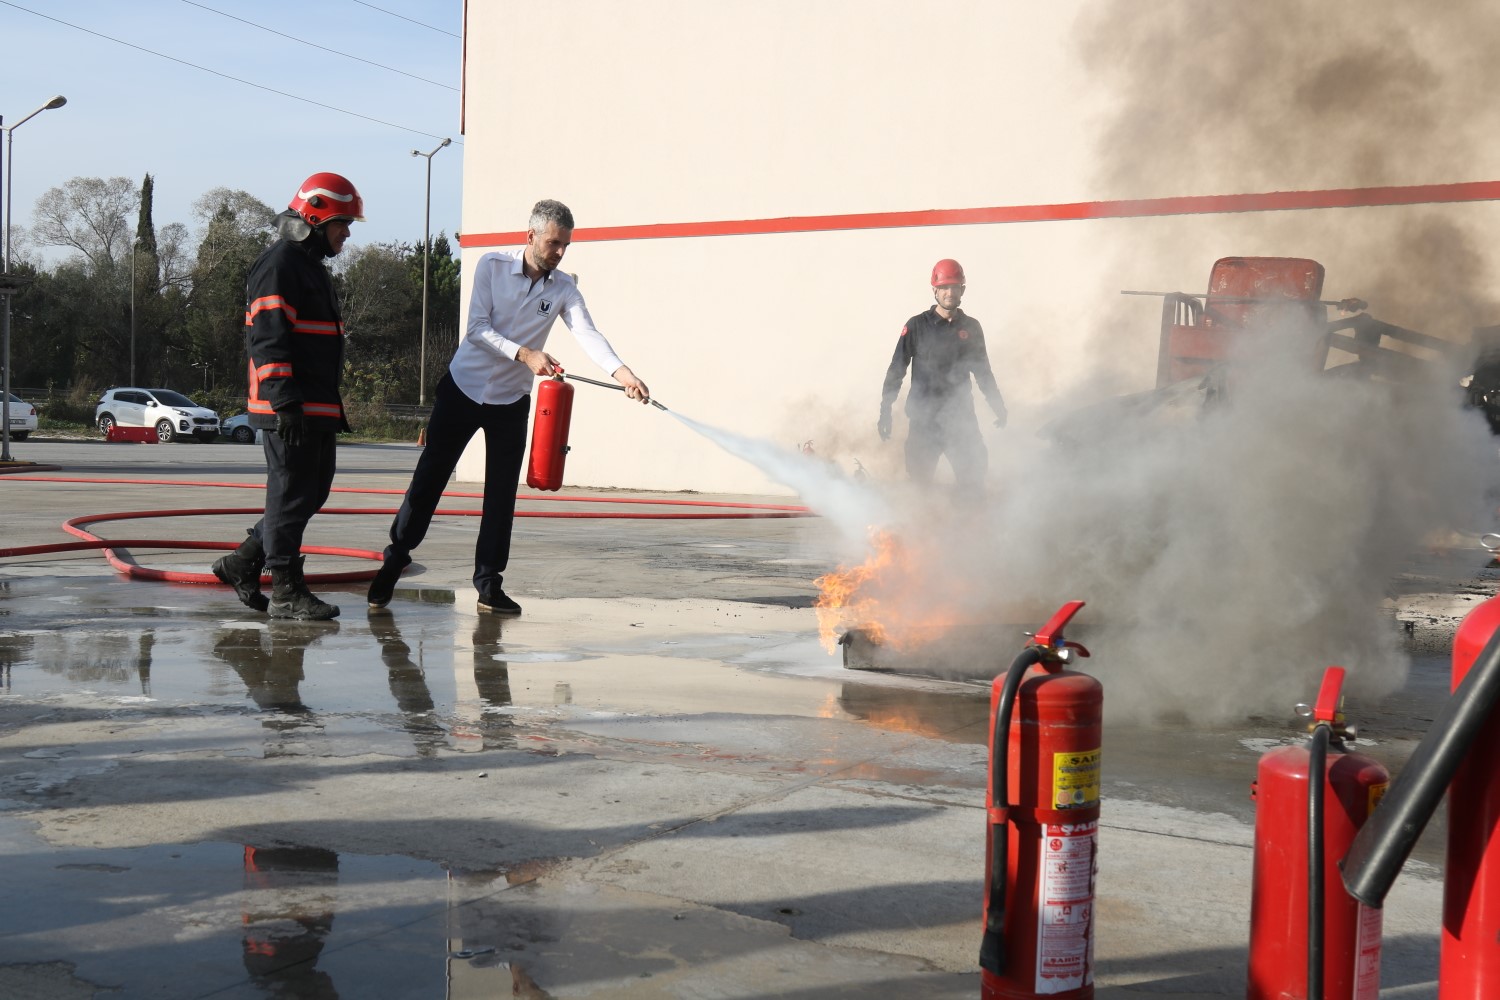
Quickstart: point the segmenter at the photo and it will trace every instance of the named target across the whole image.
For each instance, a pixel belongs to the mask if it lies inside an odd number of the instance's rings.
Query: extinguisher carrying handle
[[[1012,711],[1021,680],[1027,669],[1043,660],[1045,647],[1028,644],[1012,662],[1006,674],[992,724],[991,743],[991,782],[990,797],[992,816],[1004,816],[1008,805],[1009,736]],[[1004,938],[1008,853],[1008,822],[1004,820],[990,824],[990,878],[985,927],[981,944],[980,963],[982,968],[996,975],[1004,974],[1005,955]]]

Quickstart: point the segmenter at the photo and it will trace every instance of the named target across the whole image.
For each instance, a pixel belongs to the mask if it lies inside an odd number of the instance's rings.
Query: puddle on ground
[[[808,635],[775,630],[789,620],[785,609],[688,607],[688,602],[582,601],[534,602],[526,619],[504,619],[455,606],[451,591],[420,591],[423,601],[398,601],[390,612],[362,615],[358,595],[336,594],[349,616],[325,624],[252,618],[213,588],[165,587],[171,608],[142,607],[140,583],[75,583],[32,577],[0,587],[0,608],[7,612],[0,640],[0,709],[8,697],[138,715],[200,713],[207,727],[226,727],[225,712],[243,716],[234,740],[258,729],[260,739],[243,752],[267,756],[383,754],[410,756],[516,747],[528,732],[574,728],[598,733],[597,720],[669,717],[742,720],[753,727],[772,717],[850,722],[884,733],[979,747],[987,743],[989,685],[845,670]],[[1248,790],[1261,741],[1296,738],[1296,724],[1288,718],[1193,730],[1188,722],[1154,727],[1105,726],[1105,793],[1152,800],[1254,820]],[[1440,660],[1418,660],[1404,695],[1350,715],[1380,742],[1369,751],[1396,773],[1446,695]],[[863,761],[861,754],[820,754],[809,736],[804,764],[830,767]],[[1193,758],[1192,774],[1164,787],[1136,776],[1172,771],[1182,757]],[[901,764],[888,772],[922,784],[927,766]],[[794,761],[799,743],[775,751],[779,767]],[[682,640],[660,641],[664,621],[681,630]],[[629,626],[654,618],[656,628],[638,633]],[[710,758],[723,749],[705,740]],[[71,610],[59,613],[60,595]]]
[[[11,995],[53,995],[40,989],[57,978],[59,965],[68,966],[74,981],[135,996],[178,995],[184,973],[196,986],[224,988],[244,983],[266,997],[296,996],[305,1000],[385,996],[445,996],[457,1000],[482,1000],[501,995],[547,996],[544,992],[512,994],[518,983],[531,982],[525,950],[537,937],[529,919],[505,920],[506,908],[495,898],[546,873],[554,863],[539,859],[510,870],[463,871],[407,857],[342,854],[319,847],[283,844],[200,843],[131,849],[46,851],[37,864],[10,866],[0,878],[9,904],[0,917],[0,979]],[[45,898],[47,923],[37,926],[35,905]]]
[[[681,616],[684,640],[649,641],[626,620],[674,614],[659,602],[614,609],[623,602],[539,602],[539,612],[519,621],[457,609],[446,590],[442,600],[395,604],[392,610],[319,622],[269,620],[248,615],[211,588],[161,587],[172,607],[140,607],[141,584],[113,582],[87,589],[62,581],[13,581],[0,597],[12,620],[0,638],[0,706],[7,696],[30,701],[59,698],[97,710],[217,714],[230,710],[259,721],[266,755],[384,753],[425,755],[513,745],[517,728],[605,717],[721,713],[861,721],[876,727],[966,742],[984,703],[965,689],[956,703],[908,678],[874,678],[856,683],[816,646],[796,647],[817,660],[797,671],[733,665],[724,654],[758,646],[778,647],[784,659],[790,638],[751,620],[748,631],[718,630],[714,613],[735,620],[753,613],[735,610]],[[60,589],[80,606],[63,621],[50,601]]]

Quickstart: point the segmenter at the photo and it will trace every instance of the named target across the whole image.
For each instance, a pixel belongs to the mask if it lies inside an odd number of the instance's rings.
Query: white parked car
[[[166,443],[182,438],[193,437],[205,443],[213,442],[219,434],[219,419],[215,411],[198,405],[187,396],[169,389],[117,387],[106,390],[96,407],[95,422],[101,433],[108,435],[110,427],[117,425],[124,427],[154,427],[161,442]]]
[[[251,426],[249,422],[249,414],[243,413],[225,419],[220,426],[220,433],[237,443],[243,443],[247,444],[259,440],[260,430]]]
[[[8,405],[9,435],[12,440],[23,441],[38,427],[38,419],[36,407],[12,393],[8,395]]]

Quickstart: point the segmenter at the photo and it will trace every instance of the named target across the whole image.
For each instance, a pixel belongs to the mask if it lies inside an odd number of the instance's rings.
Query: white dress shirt
[[[560,314],[583,351],[610,376],[623,364],[603,335],[597,330],[572,275],[555,270],[533,283],[523,271],[523,248],[514,251],[485,253],[475,270],[464,337],[448,368],[457,387],[471,399],[482,404],[510,404],[530,392],[535,375],[526,365],[514,359],[521,347],[542,351],[554,322]]]

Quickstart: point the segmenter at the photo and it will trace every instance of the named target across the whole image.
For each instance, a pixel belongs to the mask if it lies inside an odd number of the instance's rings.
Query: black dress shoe
[[[519,616],[522,611],[521,606],[507,596],[499,586],[493,586],[481,592],[478,602],[478,609],[502,616]]]
[[[403,569],[412,562],[408,557],[403,559],[399,558],[389,558],[384,560],[380,569],[370,584],[367,595],[367,603],[370,608],[384,608],[391,601],[395,585],[399,578]]]

